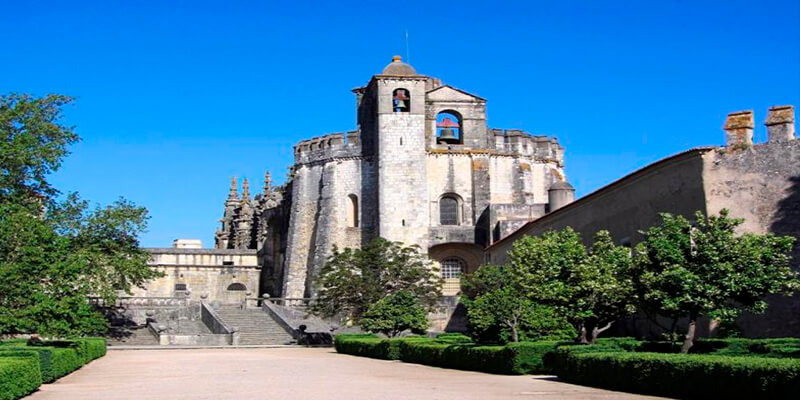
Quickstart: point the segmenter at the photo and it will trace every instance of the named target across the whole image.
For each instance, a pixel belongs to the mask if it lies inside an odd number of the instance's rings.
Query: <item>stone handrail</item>
[[[230,335],[230,345],[239,345],[239,336],[238,327],[232,327],[226,324],[212,307],[204,302],[201,302],[201,320],[209,329],[213,334],[223,334]]]
[[[180,306],[187,306],[189,302],[189,298],[179,297],[146,297],[125,296],[121,297],[118,297],[113,306],[118,307],[132,306],[151,307]],[[91,304],[102,306],[106,306],[106,305],[102,298],[91,296],[88,299]]]
[[[274,304],[287,307],[304,308],[310,306],[315,299],[313,298],[299,298],[277,297],[276,298],[270,297],[266,297],[262,299]]]

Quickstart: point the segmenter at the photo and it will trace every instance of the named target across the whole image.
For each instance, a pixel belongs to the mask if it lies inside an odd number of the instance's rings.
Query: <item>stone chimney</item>
[[[751,146],[753,142],[754,114],[752,110],[748,110],[744,111],[739,111],[728,114],[723,128],[726,132],[726,146],[730,147],[731,146]]]
[[[783,106],[774,106],[769,108],[767,118],[764,124],[767,126],[768,138],[768,142],[783,142],[795,139],[794,112],[794,107],[790,105],[785,105]]]

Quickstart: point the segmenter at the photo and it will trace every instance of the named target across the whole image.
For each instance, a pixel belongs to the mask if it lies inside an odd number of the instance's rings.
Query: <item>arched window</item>
[[[245,291],[247,290],[245,285],[241,283],[231,283],[227,288],[228,291]]]
[[[411,98],[410,92],[407,89],[400,88],[393,90],[393,97],[392,104],[394,112],[410,112]]]
[[[441,275],[443,279],[447,279],[458,278],[465,272],[465,262],[459,258],[455,257],[449,257],[441,260]]]
[[[347,227],[359,227],[359,206],[358,197],[354,194],[349,194],[347,201]]]
[[[446,195],[439,199],[439,213],[440,225],[459,225],[459,200],[453,195]]]
[[[443,111],[437,114],[436,123],[436,129],[437,143],[456,144],[463,144],[463,138],[462,119],[459,113],[451,110]]]

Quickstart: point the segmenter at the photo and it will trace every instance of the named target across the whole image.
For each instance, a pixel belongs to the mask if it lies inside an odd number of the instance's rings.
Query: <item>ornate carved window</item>
[[[410,112],[411,98],[410,92],[407,89],[400,88],[393,90],[393,97],[392,104],[394,112]]]
[[[449,257],[441,260],[441,275],[443,279],[459,278],[465,271],[465,262],[459,258],[455,257]]]
[[[459,201],[454,195],[444,195],[439,201],[439,209],[440,225],[459,225]]]

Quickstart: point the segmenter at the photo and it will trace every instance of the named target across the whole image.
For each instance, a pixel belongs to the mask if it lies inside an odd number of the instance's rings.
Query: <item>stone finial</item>
[[[228,199],[234,199],[237,197],[238,193],[238,181],[236,177],[232,177],[230,187]]]
[[[271,189],[271,175],[269,171],[266,171],[265,174],[264,179],[263,192],[265,193],[269,193]]]
[[[250,195],[249,190],[249,183],[247,178],[243,178],[242,189],[242,198],[246,200],[249,199]]]
[[[795,139],[794,112],[794,107],[790,105],[784,105],[782,106],[774,106],[769,108],[767,118],[764,124],[767,126],[768,138],[768,142],[783,142]]]
[[[754,115],[752,110],[746,110],[744,111],[739,111],[728,114],[723,128],[726,132],[726,146],[748,146],[752,145],[753,141]]]

